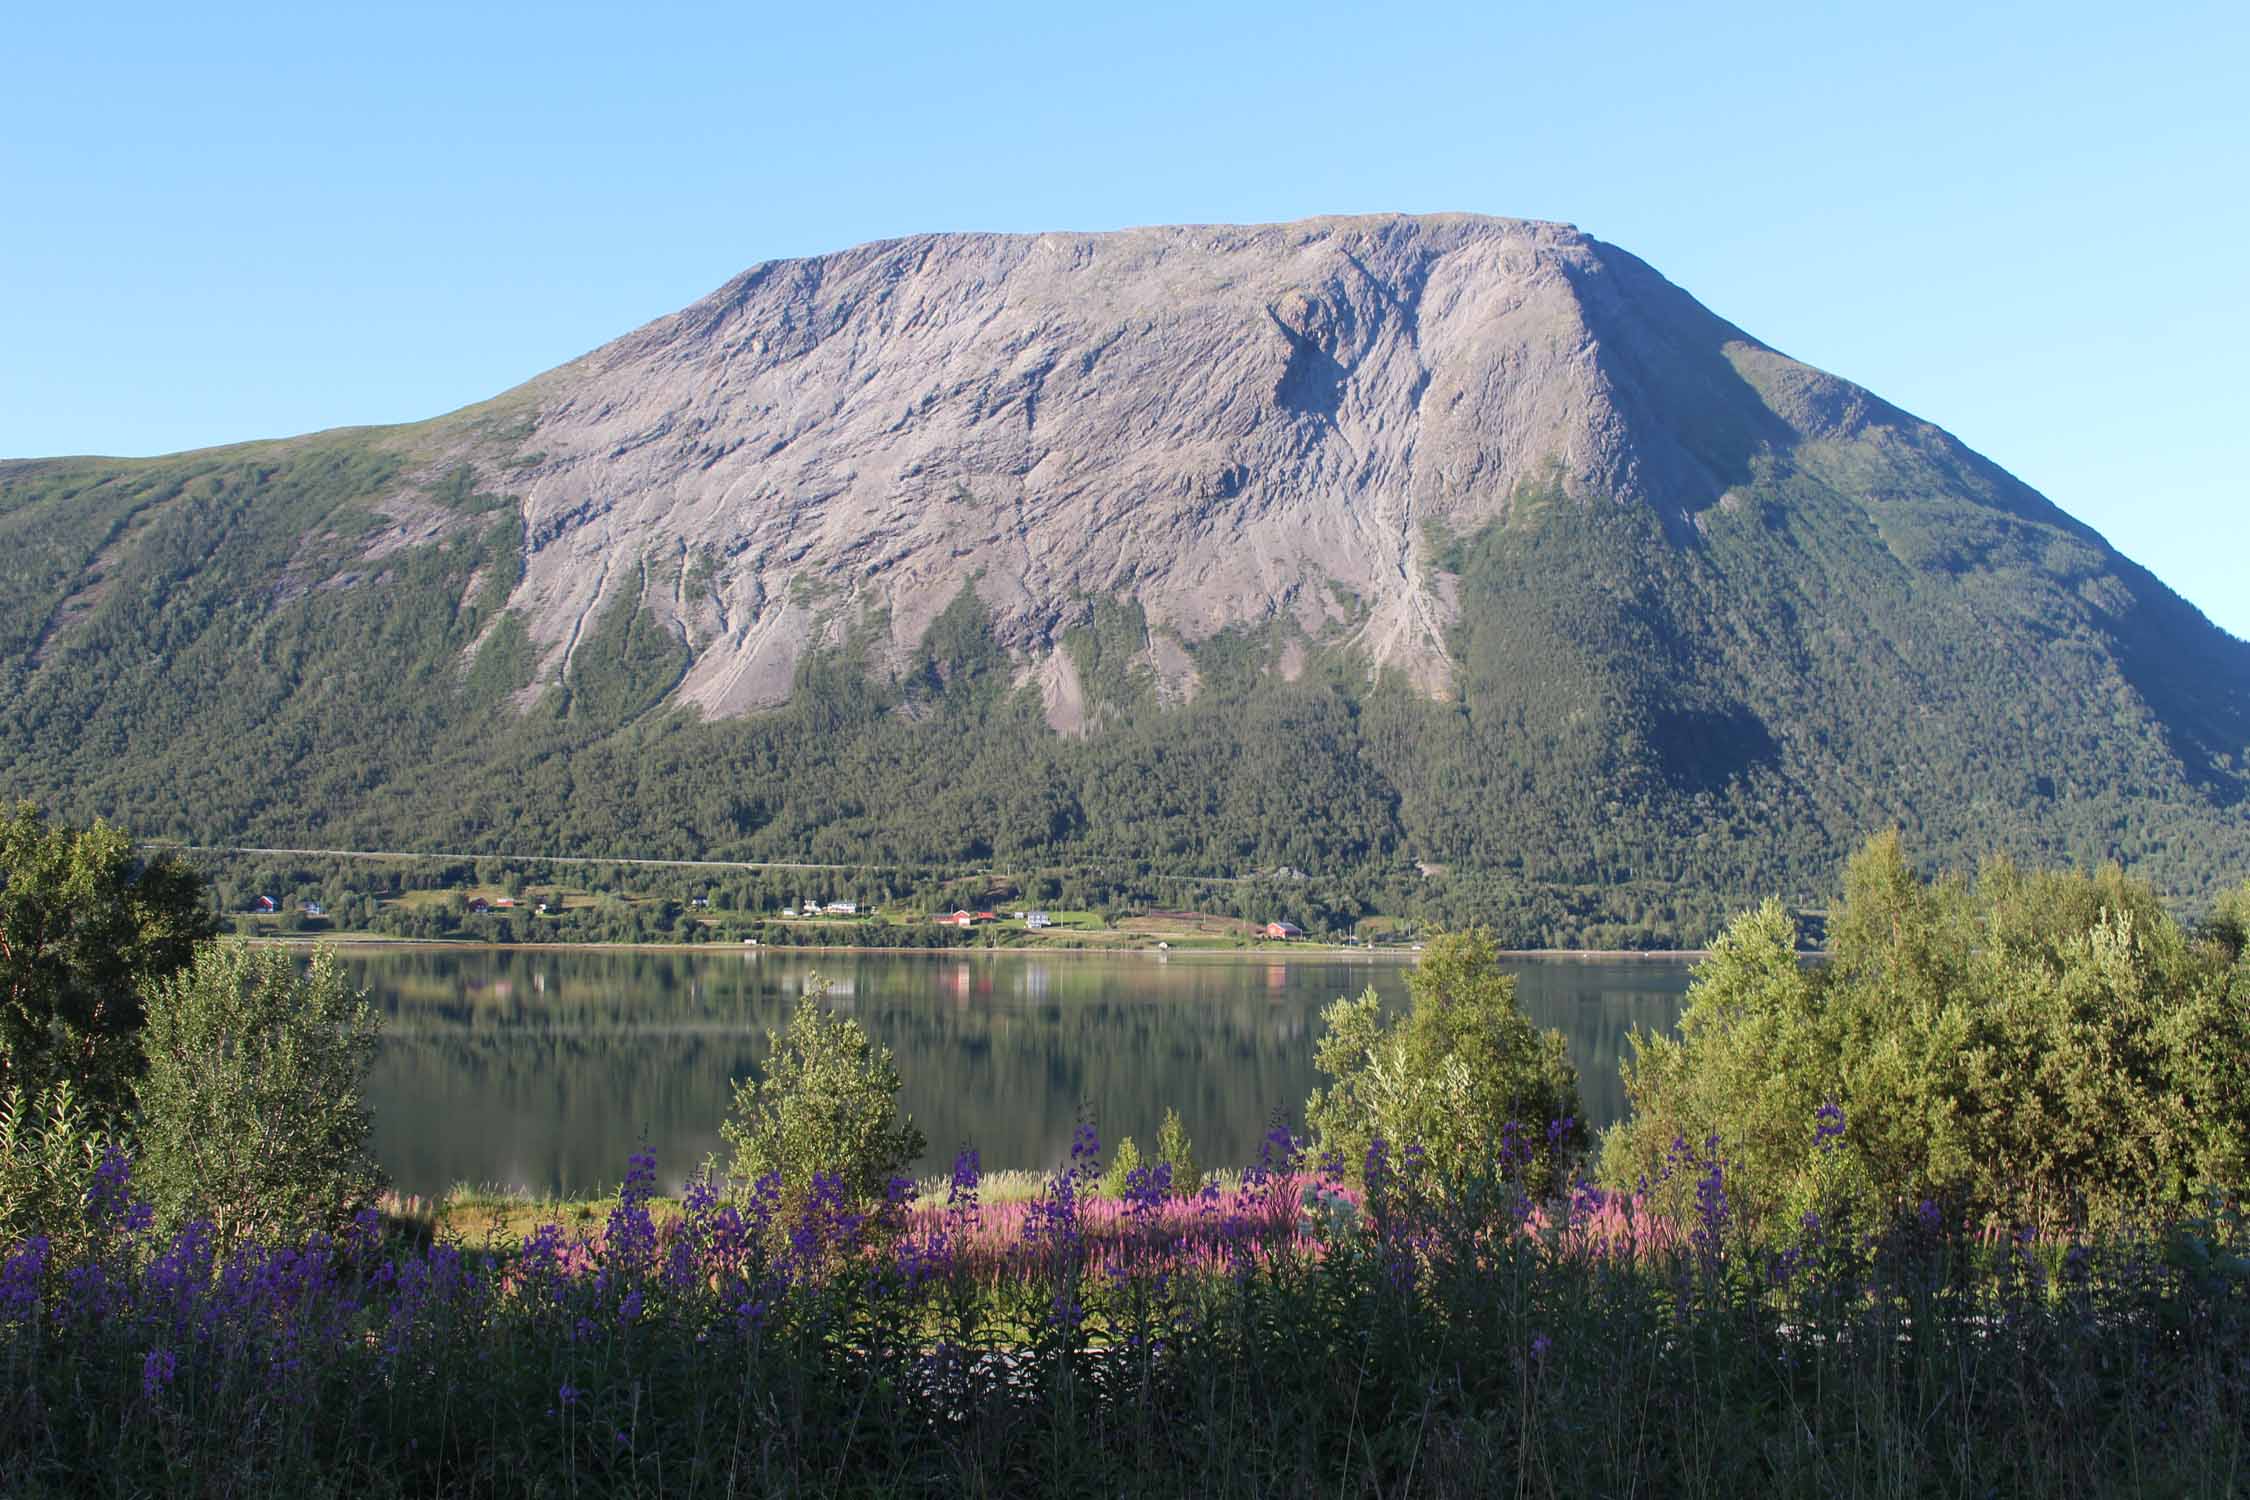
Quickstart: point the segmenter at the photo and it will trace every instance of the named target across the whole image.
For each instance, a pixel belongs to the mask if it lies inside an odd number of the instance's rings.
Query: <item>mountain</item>
[[[1036,868],[1125,867],[1227,877],[1287,866],[1319,876],[1328,907],[1499,916],[1524,938],[1700,936],[1724,905],[1770,889],[1813,898],[1866,830],[1901,823],[1929,856],[2121,857],[2191,903],[2250,869],[2250,652],[2081,524],[1941,430],[1756,341],[1628,254],[1565,225],[1448,214],[1042,235],[927,235],[755,267],[706,298],[482,405],[411,427],[347,430],[151,460],[55,459],[0,464],[0,790],[198,840]]]

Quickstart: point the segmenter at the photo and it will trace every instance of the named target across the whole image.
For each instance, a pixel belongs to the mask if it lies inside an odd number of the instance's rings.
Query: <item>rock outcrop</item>
[[[1790,361],[1713,316],[1639,260],[1562,224],[1463,216],[1364,216],[1255,227],[1185,226],[1090,234],[922,236],[756,267],[701,301],[532,382],[537,418],[507,487],[523,496],[529,556],[515,599],[541,652],[540,681],[560,680],[575,642],[621,590],[645,601],[694,651],[677,696],[724,716],[783,700],[804,650],[874,621],[894,663],[965,586],[989,606],[1001,639],[1039,679],[1056,727],[1077,728],[1081,694],[1057,642],[1097,596],[1136,599],[1149,621],[1148,659],[1170,691],[1194,691],[1183,643],[1266,620],[1355,646],[1434,693],[1448,691],[1452,602],[1431,550],[1537,494],[1653,507],[1681,545],[1758,454],[1882,422],[1932,433],[1846,383]]]

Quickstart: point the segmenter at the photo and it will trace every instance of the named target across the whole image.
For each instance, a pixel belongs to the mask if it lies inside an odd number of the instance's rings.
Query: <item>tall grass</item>
[[[2250,1273],[2237,1220],[2136,1228],[2091,1242],[1976,1238],[1931,1206],[1884,1224],[1808,1224],[1788,1246],[1746,1244],[1733,1230],[1716,1169],[1683,1222],[1587,1188],[1535,1205],[1520,1190],[1522,1162],[1459,1176],[1378,1149],[1350,1192],[1279,1138],[1240,1179],[1176,1197],[1162,1168],[1137,1173],[1122,1200],[1091,1199],[1092,1142],[1029,1203],[985,1205],[973,1155],[960,1160],[940,1202],[850,1203],[827,1177],[786,1213],[772,1181],[733,1196],[692,1184],[676,1218],[652,1218],[653,1162],[636,1157],[615,1211],[597,1231],[539,1230],[503,1253],[395,1238],[370,1214],[339,1238],[218,1255],[201,1225],[158,1237],[115,1156],[88,1197],[86,1249],[61,1264],[35,1239],[0,1260],[0,1492],[25,1495],[1604,1495],[2234,1495],[2250,1484]]]

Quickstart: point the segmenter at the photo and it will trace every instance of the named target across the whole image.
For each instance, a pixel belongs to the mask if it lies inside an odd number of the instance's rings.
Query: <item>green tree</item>
[[[768,1032],[770,1053],[761,1078],[736,1081],[732,1115],[721,1127],[722,1138],[735,1150],[730,1175],[746,1184],[772,1173],[780,1177],[785,1205],[801,1203],[816,1172],[837,1175],[856,1204],[881,1202],[890,1182],[920,1156],[927,1144],[922,1132],[896,1108],[901,1079],[888,1048],[876,1046],[856,1020],[830,1013],[826,1007],[827,983],[815,980],[782,1033]]]
[[[2250,946],[2250,880],[2221,894],[2202,930],[2206,939],[2219,945],[2230,957],[2239,958]]]
[[[1125,1136],[1119,1141],[1109,1167],[1102,1176],[1098,1185],[1101,1194],[1113,1198],[1123,1197],[1132,1173],[1144,1165],[1140,1152],[1131,1136]]]
[[[287,951],[231,941],[201,948],[189,968],[149,987],[148,1069],[139,1089],[137,1180],[165,1223],[208,1218],[224,1243],[292,1241],[314,1231],[338,1229],[381,1189],[383,1176],[368,1151],[370,1120],[364,1092],[380,1024],[362,996],[348,989],[333,953],[322,947],[304,971]]]
[[[125,1105],[141,1060],[137,1037],[144,1020],[142,984],[177,971],[216,929],[198,874],[169,856],[139,860],[126,833],[101,822],[84,830],[47,823],[28,802],[0,815],[0,1087],[34,1094],[67,1077],[86,1106],[101,1114]]]
[[[1157,1142],[1157,1160],[1171,1167],[1171,1180],[1174,1191],[1183,1195],[1192,1194],[1200,1188],[1201,1178],[1194,1155],[1192,1142],[1176,1109],[1168,1107],[1161,1122]]]
[[[1479,929],[1434,935],[1409,978],[1411,1010],[1387,1026],[1381,1019],[1379,998],[1371,987],[1359,1000],[1338,999],[1324,1013],[1327,1033],[1316,1049],[1315,1064],[1332,1082],[1309,1096],[1305,1118],[1319,1150],[1339,1156],[1349,1172],[1358,1172],[1373,1141],[1382,1138],[1395,1152],[1417,1144],[1445,1170],[1475,1171],[1501,1161],[1511,1139],[1524,1143],[1532,1158],[1525,1166],[1535,1191],[1553,1184],[1556,1153],[1548,1150],[1550,1126],[1565,1154],[1584,1144],[1577,1079],[1559,1031],[1536,1031],[1515,1000],[1515,978],[1499,968],[1492,934]]]
[[[1872,840],[1848,863],[1826,965],[1800,963],[1789,917],[1775,902],[1736,919],[1698,970],[1676,1038],[1636,1033],[1623,1073],[1634,1112],[1604,1140],[1603,1174],[1619,1186],[1663,1179],[1674,1141],[1720,1138],[1733,1206],[1749,1223],[1790,1221],[1857,1201],[1882,1212],[1940,1199],[1988,1222],[2062,1228],[2113,1222],[2139,1209],[2185,1206],[2206,1186],[2240,1184],[2250,1166],[2250,972],[2224,941],[2195,939],[2163,911],[2151,891],[2110,865],[2090,873],[2028,872],[1995,860],[1974,879],[1921,877],[1894,832]]]

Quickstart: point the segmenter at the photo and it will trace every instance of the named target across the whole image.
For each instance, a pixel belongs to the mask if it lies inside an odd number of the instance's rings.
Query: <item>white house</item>
[[[1051,925],[1049,914],[1042,910],[1035,910],[1025,913],[1024,918],[1027,928],[1036,929],[1044,928]]]

